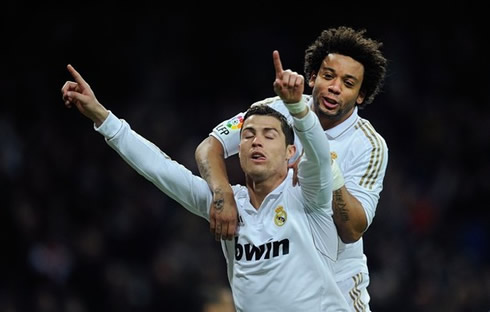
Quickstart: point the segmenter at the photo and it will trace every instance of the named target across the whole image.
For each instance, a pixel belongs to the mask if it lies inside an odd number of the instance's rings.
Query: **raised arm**
[[[98,128],[108,116],[109,114],[108,110],[100,104],[95,95],[88,84],[76,70],[71,65],[67,65],[67,68],[75,81],[67,81],[63,86],[61,90],[64,103],[69,109],[74,104],[81,113],[93,121]]]
[[[294,129],[295,133],[303,147],[304,153],[298,165],[298,177],[307,217],[310,221],[311,229],[316,248],[333,260],[337,259],[338,249],[338,233],[332,219],[332,188],[333,182],[332,177],[331,160],[329,143],[318,118],[316,114],[308,108],[301,95],[304,87],[304,80],[302,76],[294,72],[282,70],[279,54],[275,51],[273,55],[276,72],[276,79],[274,83],[275,92],[283,99],[284,104],[293,117]]]
[[[282,99],[286,107],[293,117],[300,119],[306,115],[309,109],[303,100],[304,82],[304,76],[290,70],[283,70],[282,64],[280,58],[279,51],[273,51],[273,60],[276,77],[273,85],[275,93]]]
[[[298,175],[303,195],[306,201],[307,207],[325,209],[330,207],[332,196],[332,179],[330,163],[331,159],[330,154],[329,144],[317,117],[308,107],[304,101],[302,95],[304,88],[304,80],[303,76],[289,70],[283,70],[279,54],[276,50],[273,53],[273,60],[276,74],[276,78],[274,82],[274,90],[278,96],[282,99],[286,107],[293,117],[295,132],[303,146],[304,154],[299,164]]]
[[[67,107],[76,106],[79,111],[94,122],[97,131],[105,137],[107,143],[137,172],[156,186],[164,193],[195,214],[208,219],[208,208],[211,202],[211,193],[205,181],[198,177],[181,165],[171,159],[156,146],[133,131],[127,122],[118,118],[99,103],[90,87],[76,70],[68,64],[68,69],[75,81],[67,81],[61,91],[64,102]]]

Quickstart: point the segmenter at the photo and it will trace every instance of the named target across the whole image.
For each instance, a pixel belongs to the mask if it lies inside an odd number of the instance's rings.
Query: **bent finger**
[[[220,241],[221,239],[221,224],[217,224],[215,230],[215,239],[216,241]]]
[[[210,221],[209,219],[210,225],[210,232],[213,234],[215,234],[216,228],[216,221],[214,217],[210,217]]]
[[[236,231],[236,221],[234,222],[230,222],[230,224],[228,225],[227,238],[225,239],[229,240],[232,240],[234,238]]]

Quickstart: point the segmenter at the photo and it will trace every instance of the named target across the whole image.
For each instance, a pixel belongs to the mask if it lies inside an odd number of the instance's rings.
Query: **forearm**
[[[318,119],[312,111],[303,118],[299,119],[295,117],[294,120],[295,132],[303,147],[304,154],[298,166],[298,177],[304,197],[308,206],[320,208],[330,204],[332,196],[332,185],[331,181],[330,154],[329,144],[325,135],[319,123]]]
[[[108,144],[120,155],[123,160],[142,176],[159,188],[163,192],[193,213],[208,218],[208,209],[212,196],[205,181],[197,176],[193,175],[190,171],[170,158],[155,145],[138,134],[131,130],[130,126],[124,121],[111,114],[101,126],[96,130],[104,136]]]
[[[349,192],[345,186],[333,192],[333,216],[339,236],[344,243],[352,243],[360,239],[367,226],[367,222],[365,213],[361,203],[352,195]]]
[[[195,153],[195,157],[201,176],[207,183],[213,194],[213,201],[210,210],[210,231],[215,234],[215,238],[218,242],[221,239],[232,240],[236,232],[237,216],[237,209],[232,188],[229,182],[227,174],[223,148],[220,142],[211,135],[198,146]]]
[[[100,104],[97,108],[92,111],[89,117],[94,123],[96,127],[100,127],[102,124],[107,118],[109,114],[109,112],[106,108],[101,105]]]
[[[229,183],[224,156],[224,151],[222,145],[216,138],[209,136],[198,146],[195,153],[195,157],[201,177],[207,182],[211,190],[214,192],[225,189],[231,191],[231,187]]]

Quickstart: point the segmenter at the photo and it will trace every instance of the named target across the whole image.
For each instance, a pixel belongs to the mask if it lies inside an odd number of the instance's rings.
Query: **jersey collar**
[[[287,175],[280,185],[279,185],[266,196],[266,198],[270,196],[278,196],[283,193],[284,190],[287,185],[292,185],[293,173],[295,172],[291,169],[288,169],[288,171]]]
[[[283,181],[273,190],[266,196],[266,198],[269,196],[277,196],[283,193],[284,190],[287,185],[291,185],[292,187],[292,181],[294,173],[293,169],[289,168],[288,171],[287,175]],[[245,185],[243,191],[245,192],[240,192],[236,194],[237,199],[242,199],[249,198],[248,190],[247,189]]]
[[[334,127],[325,131],[329,139],[335,139],[345,132],[347,130],[353,126],[358,120],[359,119],[358,112],[358,107],[356,106],[353,111],[351,115],[346,120]]]

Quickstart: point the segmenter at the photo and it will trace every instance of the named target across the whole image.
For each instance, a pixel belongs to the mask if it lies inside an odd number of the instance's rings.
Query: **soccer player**
[[[305,51],[305,73],[308,84],[313,90],[312,95],[303,95],[303,99],[317,115],[329,141],[332,154],[345,181],[345,186],[333,189],[333,217],[341,239],[337,261],[334,265],[335,279],[353,311],[369,311],[370,298],[367,289],[369,278],[366,255],[364,255],[362,236],[373,220],[382,187],[388,160],[388,150],[385,141],[369,122],[358,115],[358,109],[372,102],[382,87],[385,75],[387,62],[380,50],[381,43],[366,37],[364,29],[360,32],[346,26],[325,30]],[[232,192],[226,173],[225,158],[237,153],[240,128],[242,126],[243,112],[215,127],[209,137],[200,144],[196,151],[196,160],[202,177],[207,181],[214,194],[210,215],[210,227],[217,240],[232,238],[236,228],[237,212]],[[291,116],[280,97],[265,99],[259,103],[266,104],[284,114],[291,121]],[[301,151],[301,142],[296,142],[299,151]]]
[[[283,115],[266,105],[257,105],[249,109],[245,115],[240,135],[240,162],[246,178],[246,186],[236,185],[232,187],[241,220],[240,228],[234,240],[225,240],[221,242],[228,269],[228,277],[237,311],[348,311],[348,305],[334,280],[331,267],[337,256],[338,240],[331,209],[333,184],[344,184],[341,179],[333,180],[329,144],[317,117],[306,105],[302,98],[304,83],[303,76],[282,69],[278,52],[274,50],[273,57],[276,74],[274,89],[292,116],[294,130]],[[98,102],[92,90],[75,69],[69,65],[68,69],[76,81],[67,81],[62,88],[63,99],[68,107],[75,105],[79,111],[93,121],[97,131],[105,137],[107,143],[132,167],[161,190],[191,212],[208,220],[213,194],[205,181],[174,161],[157,147],[132,130],[127,122],[118,118]],[[293,186],[292,179],[293,173],[288,168],[288,160],[297,152],[294,144],[294,131],[302,142],[304,154],[298,166],[299,185]]]

